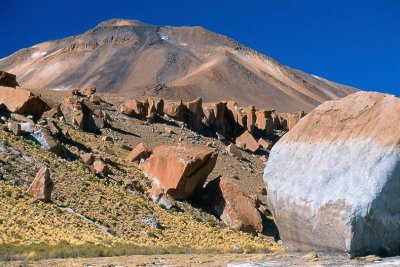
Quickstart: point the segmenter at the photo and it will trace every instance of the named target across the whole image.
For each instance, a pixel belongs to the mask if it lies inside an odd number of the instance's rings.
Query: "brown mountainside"
[[[5,58],[0,60],[0,69],[16,74],[19,84],[26,88],[61,90],[93,84],[101,92],[125,94],[134,97],[154,96],[166,99],[176,99],[191,100],[199,96],[206,102],[225,100],[235,100],[240,106],[253,105],[260,108],[274,108],[280,112],[290,112],[301,110],[309,111],[324,101],[340,98],[356,91],[356,89],[326,80],[283,65],[270,58],[244,46],[231,39],[199,27],[183,27],[155,26],[132,20],[115,19],[104,22],[82,34],[54,41],[45,42],[19,51]]]

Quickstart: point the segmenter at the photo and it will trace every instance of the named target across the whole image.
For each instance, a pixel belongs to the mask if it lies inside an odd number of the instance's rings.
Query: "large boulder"
[[[133,117],[142,119],[146,117],[147,115],[147,108],[141,101],[135,100],[129,100],[121,105],[120,110],[121,113],[130,117]]]
[[[29,91],[21,88],[16,88],[16,89],[9,87],[4,87],[0,86],[0,104],[4,104],[10,112],[13,112],[18,114],[27,115],[31,115],[35,119],[39,119],[45,111],[50,109],[49,105],[41,98],[35,95]]]
[[[263,224],[260,212],[257,210],[255,201],[245,194],[241,187],[235,179],[228,177],[220,177],[222,178],[217,178],[206,185],[205,192],[206,200],[207,204],[213,213],[217,215],[220,219],[232,229],[255,233],[256,232],[263,232]]]
[[[54,184],[50,177],[50,172],[48,168],[46,167],[42,167],[36,175],[27,192],[29,194],[34,198],[41,201],[46,202],[50,202],[51,200],[51,194],[54,187]]]
[[[0,71],[0,86],[11,87],[15,88],[20,85],[18,83],[16,80],[16,75],[4,71]]]
[[[215,166],[217,158],[217,155],[213,149],[209,147],[198,145],[180,145],[176,146],[164,145],[155,148],[152,155],[143,164],[143,170],[145,175],[151,179],[153,183],[153,187],[158,187],[163,192],[175,199],[187,199],[191,197],[197,188],[202,186]]]
[[[268,194],[268,201],[278,227],[286,252],[301,252],[313,251],[331,253],[343,253],[355,256],[373,253],[400,254],[400,99],[390,95],[368,92],[358,92],[340,100],[325,102],[302,119],[272,148],[264,176]]]
[[[251,134],[247,131],[246,130],[243,134],[236,138],[236,142],[235,140],[237,146],[242,149],[247,150],[253,153],[257,152],[260,146]]]
[[[188,126],[193,129],[197,130],[201,130],[202,126],[203,111],[202,104],[202,98],[198,98],[192,101],[188,102],[187,102],[186,106],[188,111]]]

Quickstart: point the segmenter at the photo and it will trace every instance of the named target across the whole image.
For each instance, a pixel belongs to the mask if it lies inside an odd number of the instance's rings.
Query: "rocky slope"
[[[127,94],[134,96],[155,96],[167,99],[182,99],[187,101],[200,97],[206,102],[233,100],[242,106],[253,105],[260,108],[273,108],[281,112],[291,112],[300,110],[309,111],[324,101],[340,98],[356,91],[355,89],[326,80],[283,65],[268,57],[246,47],[231,39],[199,27],[175,27],[151,25],[132,20],[109,20],[82,34],[54,41],[45,42],[19,51],[0,60],[0,69],[16,74],[21,86],[28,88],[61,90],[93,84],[102,92],[109,92]]]

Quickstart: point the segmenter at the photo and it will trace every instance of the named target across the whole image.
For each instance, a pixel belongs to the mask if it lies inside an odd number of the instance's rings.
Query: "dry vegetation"
[[[166,210],[152,203],[147,196],[148,183],[136,164],[123,162],[122,158],[128,152],[115,144],[103,141],[97,136],[75,130],[67,125],[62,125],[64,131],[68,131],[75,143],[66,146],[70,153],[70,160],[60,158],[42,149],[29,140],[9,134],[4,128],[0,129],[0,204],[2,208],[0,215],[0,259],[6,260],[22,258],[34,259],[52,257],[89,256],[166,253],[225,252],[244,253],[281,250],[279,246],[269,239],[231,230],[226,227],[213,216],[191,206],[187,203],[180,203],[180,210]],[[106,158],[111,164],[114,176],[128,178],[143,186],[144,193],[127,189],[111,180],[95,176],[88,171],[89,166],[85,165],[78,157],[82,153],[89,150]],[[44,165],[49,166],[55,186],[52,197],[53,202],[49,204],[33,201],[25,192],[37,171]],[[163,229],[159,229],[138,220],[138,215],[155,217]],[[72,209],[76,214],[67,211],[66,207]],[[76,215],[83,215],[86,219]]]

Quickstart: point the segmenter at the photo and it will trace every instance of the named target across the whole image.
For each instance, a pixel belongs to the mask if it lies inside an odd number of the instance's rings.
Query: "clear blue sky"
[[[245,0],[241,1],[233,0],[218,1],[204,0],[142,0],[121,1],[113,0],[102,1],[51,0],[1,0],[0,59],[22,48],[31,46],[37,43],[81,33],[103,21],[112,18],[122,18],[137,19],[150,24],[181,26],[199,25],[216,32],[226,35],[287,65],[331,80],[363,89],[385,92],[400,95],[400,0]]]

